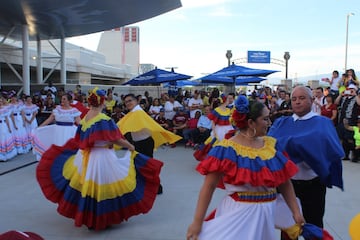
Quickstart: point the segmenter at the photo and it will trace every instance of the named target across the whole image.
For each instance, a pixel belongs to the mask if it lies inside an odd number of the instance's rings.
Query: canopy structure
[[[167,71],[162,69],[155,68],[155,69],[140,75],[134,78],[123,84],[124,85],[130,85],[134,86],[139,85],[159,85],[162,83],[179,81],[180,80],[184,80],[192,78],[192,76],[187,75],[174,72],[174,69],[171,69],[171,71]]]
[[[233,62],[231,65],[213,73],[208,75],[201,78],[201,80],[217,80],[222,77],[226,77],[235,78],[242,76],[242,77],[246,76],[250,76],[265,77],[273,73],[278,72],[277,70],[272,70],[258,69],[250,68],[238,65],[235,65]]]
[[[250,68],[238,65],[235,65],[233,62],[231,65],[213,73],[205,76],[199,79],[203,82],[219,83],[226,84],[232,84],[234,89],[237,84],[238,78],[241,80],[241,78],[248,77],[265,77],[273,73],[278,72],[277,70],[272,70],[258,69]],[[256,79],[256,81],[259,81],[259,79]],[[248,83],[250,83],[249,80]]]
[[[26,94],[30,95],[30,71],[29,40],[37,40],[37,83],[43,83],[42,77],[43,71],[42,67],[41,40],[60,39],[61,43],[60,50],[56,49],[60,56],[60,83],[66,84],[65,42],[65,38],[89,34],[120,27],[148,19],[175,9],[181,7],[181,0],[82,0],[2,0],[0,11],[0,34],[3,38],[0,42],[0,46],[9,38],[22,41],[22,53],[23,57],[22,68],[22,77],[14,70],[15,75],[23,82],[23,86],[19,92],[23,91]]]
[[[163,85],[164,88],[169,87],[177,87],[181,88],[179,87],[192,86],[197,86],[202,85],[202,83],[198,81],[194,80],[180,80],[178,81],[168,82],[164,84]]]
[[[12,28],[16,28],[11,32],[11,37],[20,40],[22,39],[22,31],[21,26],[28,25],[30,39],[58,39],[89,34],[123,26],[141,21],[181,7],[181,0],[105,0],[9,0],[1,0],[0,17],[0,35],[7,35]]]

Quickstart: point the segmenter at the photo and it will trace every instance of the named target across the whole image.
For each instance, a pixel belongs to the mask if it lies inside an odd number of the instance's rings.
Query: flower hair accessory
[[[100,89],[97,87],[91,91],[89,96],[88,101],[90,104],[91,105],[97,107],[103,104],[103,101],[104,103],[106,93],[105,90]]]
[[[238,112],[243,114],[247,114],[249,111],[249,103],[248,99],[244,96],[243,95],[239,95],[236,100],[235,103],[235,107]]]
[[[239,129],[243,129],[247,127],[248,127],[248,121],[247,115],[249,111],[249,103],[248,99],[244,96],[243,95],[239,95],[236,100],[235,103],[235,110],[233,110],[230,120],[231,124],[237,128]]]

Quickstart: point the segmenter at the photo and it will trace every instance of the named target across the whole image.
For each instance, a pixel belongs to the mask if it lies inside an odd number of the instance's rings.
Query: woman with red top
[[[185,141],[186,142],[185,147],[194,147],[195,144],[193,139],[192,138],[192,133],[196,128],[197,130],[197,124],[201,115],[201,111],[199,110],[195,112],[195,116],[194,118],[190,118],[187,123],[187,129],[186,127],[183,131],[183,137]]]
[[[335,126],[337,122],[337,106],[334,102],[334,98],[333,95],[329,94],[326,97],[326,104],[324,104],[321,108],[321,115],[330,118],[333,122]]]

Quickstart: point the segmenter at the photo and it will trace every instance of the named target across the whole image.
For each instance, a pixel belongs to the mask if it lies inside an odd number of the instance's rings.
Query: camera
[[[350,95],[351,93],[351,91],[349,90],[345,90],[344,93],[344,95]]]

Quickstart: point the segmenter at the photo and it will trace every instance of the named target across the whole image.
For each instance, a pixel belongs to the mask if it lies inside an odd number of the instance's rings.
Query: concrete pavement
[[[10,230],[30,231],[35,232],[48,240],[79,240],[83,239],[110,240],[114,239],[133,240],[176,240],[185,239],[187,226],[192,220],[199,190],[204,178],[194,170],[197,163],[192,156],[193,150],[187,149],[182,145],[178,144],[176,148],[164,147],[155,152],[155,158],[161,159],[165,163],[161,174],[162,184],[164,188],[164,193],[158,196],[152,209],[148,214],[135,216],[119,225],[115,225],[107,230],[99,232],[90,231],[85,227],[74,227],[72,219],[65,218],[56,212],[56,205],[45,199],[37,183],[35,176],[36,163],[32,163],[36,160],[32,154],[20,155],[7,162],[0,162],[0,191],[1,195],[0,214],[0,233]],[[360,190],[358,183],[360,176],[360,163],[347,162],[343,162],[345,188],[344,192],[336,188],[328,189],[325,219],[325,227],[333,236],[337,240],[351,240],[348,231],[348,226],[351,219],[360,212]],[[219,190],[215,194],[209,210],[213,209],[223,196],[223,191]]]

